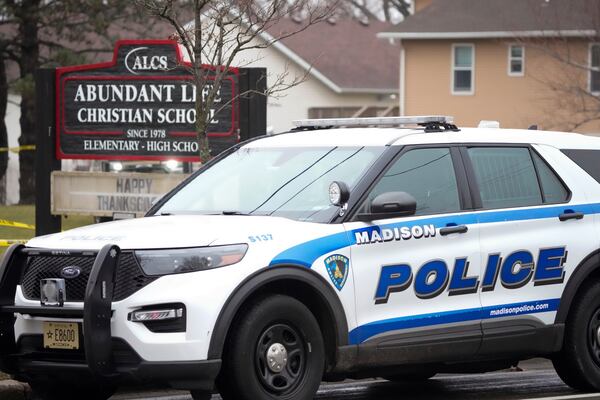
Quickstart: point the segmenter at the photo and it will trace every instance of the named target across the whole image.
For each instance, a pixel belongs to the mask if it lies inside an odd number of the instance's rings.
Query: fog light
[[[134,322],[142,322],[159,321],[170,320],[180,318],[183,316],[183,308],[176,309],[149,310],[134,311],[131,315],[130,320]]]

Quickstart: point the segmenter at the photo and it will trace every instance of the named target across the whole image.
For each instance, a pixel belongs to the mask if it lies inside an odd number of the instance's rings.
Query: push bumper
[[[26,379],[41,375],[71,376],[101,380],[164,382],[176,388],[188,389],[211,390],[221,365],[221,360],[186,361],[182,362],[151,362],[141,359],[127,342],[111,337],[111,322],[114,279],[120,253],[119,247],[114,245],[105,245],[97,254],[86,287],[83,309],[39,306],[33,307],[23,307],[15,305],[16,290],[27,255],[32,252],[38,254],[51,253],[51,250],[32,249],[19,245],[13,245],[7,251],[0,266],[0,369]],[[74,319],[82,320],[84,334],[81,351],[73,353],[66,357],[62,353],[56,354],[43,349],[43,339],[40,335],[22,338],[17,342],[15,336],[15,313],[39,317]]]

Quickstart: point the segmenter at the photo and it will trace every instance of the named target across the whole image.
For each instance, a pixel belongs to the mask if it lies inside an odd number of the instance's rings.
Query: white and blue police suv
[[[27,382],[45,398],[106,399],[117,385],[131,381],[160,383],[191,390],[195,399],[206,398],[215,387],[225,399],[272,399],[303,400],[313,397],[321,381],[357,377],[381,377],[391,380],[420,380],[442,372],[484,372],[508,367],[527,357],[550,357],[560,377],[571,387],[584,390],[600,390],[600,139],[577,134],[485,128],[458,129],[448,117],[429,117],[298,121],[296,130],[239,144],[217,157],[158,202],[145,218],[100,224],[33,239],[8,250],[0,267],[0,368]]]

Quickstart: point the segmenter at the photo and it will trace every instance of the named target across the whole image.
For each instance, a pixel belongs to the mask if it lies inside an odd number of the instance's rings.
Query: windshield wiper
[[[250,214],[238,211],[225,210],[221,212],[221,215],[236,215],[249,216]]]

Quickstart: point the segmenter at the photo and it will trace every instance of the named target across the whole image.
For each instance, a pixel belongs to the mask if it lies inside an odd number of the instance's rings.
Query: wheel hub
[[[588,349],[592,358],[596,365],[600,367],[600,307],[593,314],[590,320],[588,327],[587,339],[588,345]]]
[[[287,350],[282,344],[278,343],[273,343],[268,349],[266,355],[267,363],[268,367],[272,372],[276,373],[280,372],[284,369],[287,364],[288,358]]]
[[[293,392],[304,378],[308,357],[307,349],[309,345],[305,341],[303,337],[295,327],[284,323],[277,323],[267,327],[257,341],[255,352],[255,364],[256,372],[261,383],[268,392],[279,397]]]

